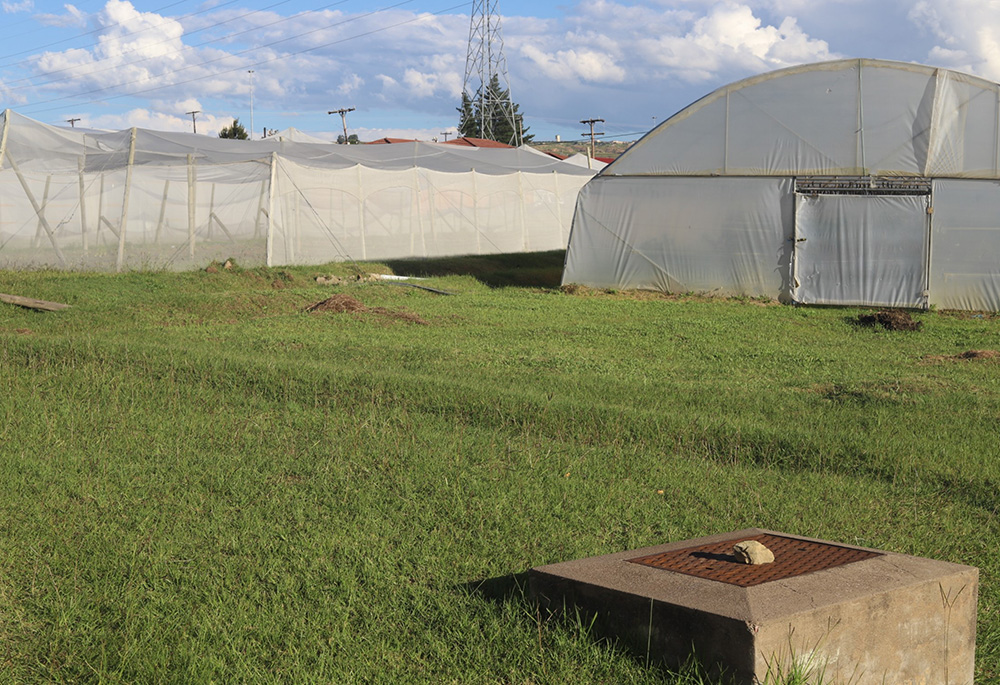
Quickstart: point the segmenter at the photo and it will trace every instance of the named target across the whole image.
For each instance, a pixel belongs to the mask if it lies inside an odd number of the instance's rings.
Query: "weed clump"
[[[871,327],[879,326],[886,330],[895,331],[918,331],[922,326],[922,322],[913,320],[909,313],[904,310],[888,309],[886,310],[881,310],[871,314],[862,314],[857,317],[857,323],[862,326]]]

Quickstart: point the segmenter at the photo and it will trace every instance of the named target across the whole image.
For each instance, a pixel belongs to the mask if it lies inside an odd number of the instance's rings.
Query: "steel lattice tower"
[[[495,140],[494,122],[506,121],[513,132],[510,140],[502,141],[512,145],[521,145],[521,127],[515,112],[503,49],[500,16],[497,10],[498,0],[473,0],[472,6],[466,68],[463,91],[480,114],[480,138]],[[495,76],[501,92],[489,87]]]

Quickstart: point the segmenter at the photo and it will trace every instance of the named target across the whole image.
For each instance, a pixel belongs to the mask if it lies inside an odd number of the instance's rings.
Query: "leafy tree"
[[[489,83],[473,100],[466,91],[462,93],[461,105],[457,110],[461,116],[458,127],[459,134],[463,136],[483,138],[514,145],[532,142],[533,136],[523,124],[523,115],[519,113],[519,105],[511,101],[509,90],[501,87],[498,75],[494,74]]]
[[[354,145],[361,144],[357,134],[350,134],[346,141],[350,145]],[[337,144],[344,144],[345,140],[343,134],[339,134],[337,138]]]
[[[233,120],[232,125],[221,129],[219,133],[219,138],[247,140],[249,136],[243,125],[239,123],[238,117]]]

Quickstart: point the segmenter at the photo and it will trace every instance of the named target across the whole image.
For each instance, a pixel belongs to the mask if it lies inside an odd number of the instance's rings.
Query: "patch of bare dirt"
[[[948,362],[967,361],[979,361],[992,360],[1000,358],[1000,351],[994,350],[969,350],[956,355],[930,355],[924,358],[924,361],[930,363]]]
[[[29,335],[33,333],[32,329],[26,328],[17,328],[16,330],[15,328],[15,333],[22,335]]]
[[[368,309],[364,304],[349,295],[343,294],[336,294],[324,300],[315,303],[307,307],[306,311],[312,312],[315,311],[340,313],[349,312],[364,312]]]
[[[429,323],[418,315],[408,311],[395,311],[381,307],[368,307],[356,299],[347,294],[336,294],[324,300],[315,303],[307,307],[305,311],[312,312],[357,313],[368,313],[392,319],[420,325],[428,325]]]
[[[922,326],[922,322],[918,321],[914,321],[908,311],[895,309],[889,309],[885,310],[881,310],[871,314],[862,314],[857,317],[857,323],[862,326],[873,327],[880,326],[886,330],[895,331],[918,331]]]

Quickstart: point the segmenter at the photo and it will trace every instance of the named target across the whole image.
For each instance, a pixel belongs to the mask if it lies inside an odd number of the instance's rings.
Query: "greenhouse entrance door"
[[[793,300],[807,304],[853,305],[922,308],[927,307],[927,290],[930,187],[928,182],[925,193],[921,188],[911,188],[908,193],[836,194],[796,192]]]

